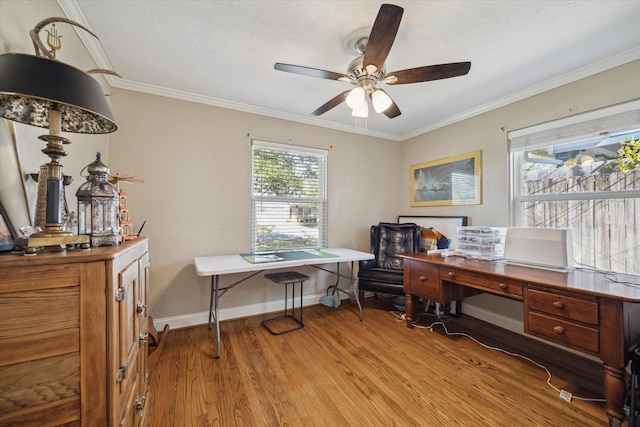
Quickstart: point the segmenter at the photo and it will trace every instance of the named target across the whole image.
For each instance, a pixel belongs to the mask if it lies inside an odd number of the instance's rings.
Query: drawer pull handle
[[[137,306],[136,310],[137,312],[137,316],[140,317],[144,314],[144,310],[145,310],[147,306],[142,302],[141,301],[137,301]]]
[[[138,396],[136,399],[136,410],[139,411],[143,410],[144,408],[146,397],[144,396]]]
[[[120,367],[116,373],[116,383],[119,383],[125,379],[126,379],[127,375],[128,365],[128,361],[127,361]]]
[[[448,276],[449,278],[453,278],[457,275],[453,272],[448,272]]]
[[[507,290],[508,288],[507,284],[503,283],[499,283],[499,285],[498,285],[501,290]]]
[[[556,326],[553,328],[553,332],[559,335],[562,335],[564,332],[564,330],[562,326]]]
[[[421,281],[425,281],[426,279],[426,277],[424,276],[419,276],[419,280]]]
[[[139,346],[141,347],[146,344],[147,344],[147,339],[149,335],[149,333],[140,333],[139,336]]]
[[[557,308],[558,309],[562,309],[563,307],[563,303],[560,301],[556,301],[552,303],[553,307]]]

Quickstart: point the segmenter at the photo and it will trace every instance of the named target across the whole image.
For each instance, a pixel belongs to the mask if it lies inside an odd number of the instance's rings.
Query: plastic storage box
[[[456,238],[456,254],[467,257],[488,260],[495,260],[504,259],[505,247],[505,243],[507,227],[488,227],[464,226],[462,227],[457,227]]]

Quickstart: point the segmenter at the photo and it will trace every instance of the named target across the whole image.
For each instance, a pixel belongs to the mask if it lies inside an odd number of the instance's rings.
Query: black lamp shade
[[[61,130],[65,132],[99,134],[114,132],[117,128],[111,111],[99,83],[87,73],[61,62],[31,55],[11,53],[0,55],[0,117],[13,121],[44,128],[49,128],[49,110],[55,109],[61,112],[62,117]]]

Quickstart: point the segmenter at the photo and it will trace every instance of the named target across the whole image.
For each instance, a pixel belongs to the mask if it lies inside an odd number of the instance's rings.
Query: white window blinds
[[[327,150],[280,144],[253,140],[252,148],[252,252],[257,253],[271,251],[313,248],[321,248],[326,246],[326,213],[327,197],[326,192]]]
[[[608,132],[629,130],[637,127],[640,122],[640,100],[634,101],[609,107],[522,129],[509,132],[510,151],[516,151],[531,150],[549,145],[554,145],[573,140],[595,137]]]

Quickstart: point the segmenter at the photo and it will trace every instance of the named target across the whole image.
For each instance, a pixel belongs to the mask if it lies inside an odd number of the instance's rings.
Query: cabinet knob
[[[556,326],[553,328],[553,332],[559,335],[562,335],[564,332],[564,330],[562,326]]]
[[[553,307],[554,307],[558,309],[562,309],[563,307],[563,303],[560,301],[555,301],[552,303]]]
[[[504,283],[499,283],[498,286],[501,290],[506,290],[508,289],[508,285]]]
[[[419,280],[421,281],[425,281],[426,279],[426,277],[424,276],[419,276]]]
[[[449,273],[448,271],[448,276],[449,278],[453,278],[457,275],[455,273],[450,271]]]

